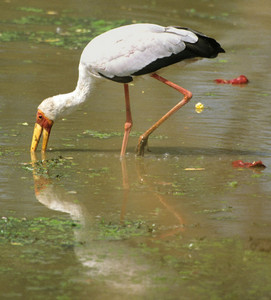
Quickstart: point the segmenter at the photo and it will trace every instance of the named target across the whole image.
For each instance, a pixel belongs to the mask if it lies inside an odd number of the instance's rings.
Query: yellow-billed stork
[[[160,76],[156,72],[160,69],[184,60],[198,57],[213,58],[225,51],[216,40],[198,32],[185,27],[172,26],[166,27],[153,24],[133,24],[116,28],[108,31],[96,37],[87,44],[82,53],[79,65],[79,76],[76,88],[73,92],[54,96],[46,99],[39,104],[34,130],[31,147],[32,153],[36,150],[43,130],[43,138],[42,151],[46,151],[48,141],[51,128],[55,121],[74,110],[91,96],[91,92],[98,81],[109,80],[124,84],[124,88],[126,109],[126,120],[124,128],[124,134],[120,156],[125,156],[128,137],[132,127],[132,118],[131,114],[128,84],[137,76],[148,74],[152,77],[180,92],[184,96],[182,100],[169,111],[140,137],[137,147],[137,155],[143,155],[144,151],[149,135],[168,118],[191,99],[192,93],[183,88]]]

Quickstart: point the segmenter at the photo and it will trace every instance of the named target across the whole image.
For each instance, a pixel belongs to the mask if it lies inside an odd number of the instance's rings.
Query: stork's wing
[[[204,55],[200,55],[200,51],[195,46],[200,38],[214,40],[186,28],[176,27],[163,27],[158,25],[148,24],[135,24],[114,29],[103,34],[97,37],[90,42],[84,50],[81,57],[81,63],[91,72],[96,75],[100,75],[107,78],[120,82],[129,82],[133,80],[132,76],[141,75],[154,72],[159,69],[167,66],[187,58],[198,56],[209,57]],[[193,51],[193,47],[198,51]]]

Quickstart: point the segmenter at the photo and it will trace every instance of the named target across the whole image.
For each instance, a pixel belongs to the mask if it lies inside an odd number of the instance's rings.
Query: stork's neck
[[[57,95],[50,98],[46,99],[39,105],[38,109],[44,112],[45,116],[54,121],[70,113],[76,109],[87,100],[90,96],[94,88],[95,84],[95,77],[94,77],[79,69],[79,76],[78,80],[77,85],[74,91],[70,93]]]
[[[74,99],[73,101],[79,105],[83,103],[89,98],[95,87],[95,77],[92,76],[88,73],[87,73],[85,69],[81,68],[79,68],[79,76],[77,84],[75,89],[71,94]]]

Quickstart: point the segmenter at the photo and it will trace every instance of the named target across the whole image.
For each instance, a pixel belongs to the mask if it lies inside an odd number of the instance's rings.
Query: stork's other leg
[[[183,99],[169,111],[160,119],[145,132],[145,133],[140,136],[137,147],[137,155],[144,155],[144,149],[147,143],[149,135],[165,121],[174,113],[187,103],[188,103],[191,98],[192,98],[192,94],[191,92],[164,78],[155,73],[151,75],[151,76],[156,79],[169,86],[175,89],[184,95]]]
[[[120,155],[122,158],[125,154],[128,141],[129,134],[131,130],[132,126],[132,118],[130,106],[129,91],[129,89],[128,84],[124,84],[125,101],[126,109],[126,121],[124,127],[124,134],[121,151]]]

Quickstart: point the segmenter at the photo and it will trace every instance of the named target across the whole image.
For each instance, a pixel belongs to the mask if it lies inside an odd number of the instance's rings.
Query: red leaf
[[[232,166],[238,168],[263,168],[267,167],[261,162],[263,161],[255,161],[251,163],[249,162],[244,162],[241,160],[237,160],[232,162]]]
[[[248,82],[248,80],[246,76],[245,75],[241,75],[238,77],[230,80],[220,79],[215,79],[216,84],[217,83],[230,84],[247,84]]]

